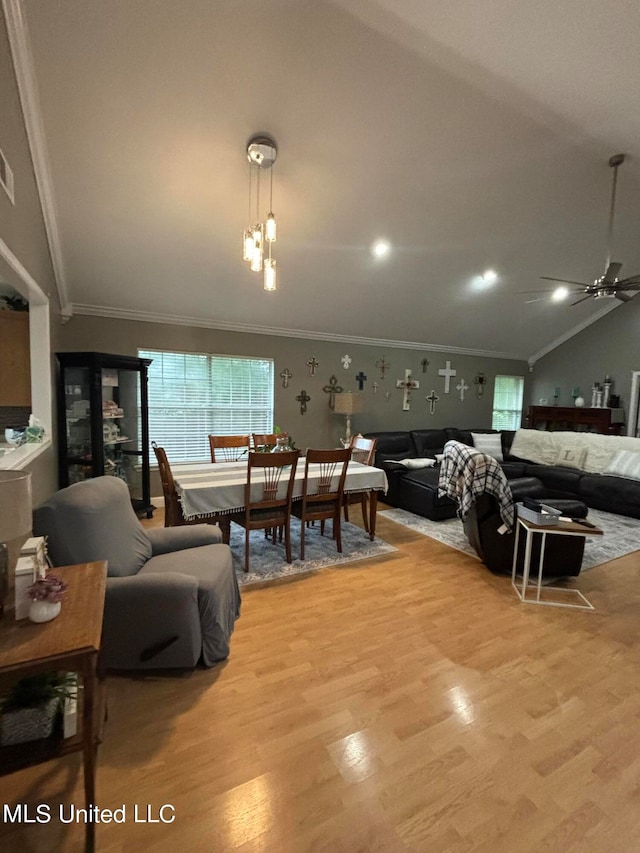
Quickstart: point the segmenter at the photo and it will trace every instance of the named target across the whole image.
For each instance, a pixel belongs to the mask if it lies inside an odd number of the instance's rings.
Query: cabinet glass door
[[[94,463],[91,436],[90,371],[88,367],[67,367],[63,373],[65,409],[65,424],[67,447],[67,460],[68,482],[71,484],[91,477]]]
[[[101,374],[103,440],[103,456],[104,474],[116,476],[123,480],[128,486],[133,504],[142,503],[142,458],[143,454],[140,427],[139,409],[140,403],[140,372],[135,370],[102,367]]]

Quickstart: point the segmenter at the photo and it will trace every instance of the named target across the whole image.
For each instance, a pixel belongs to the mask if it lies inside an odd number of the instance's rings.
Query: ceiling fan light
[[[483,274],[482,278],[484,283],[488,285],[494,284],[498,278],[496,271],[492,269],[487,269]]]
[[[560,286],[553,291],[552,296],[552,301],[559,302],[565,300],[569,294],[569,289],[564,286]]]

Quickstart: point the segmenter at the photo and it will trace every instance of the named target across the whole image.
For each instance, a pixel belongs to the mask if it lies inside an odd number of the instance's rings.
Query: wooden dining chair
[[[368,439],[360,435],[356,435],[351,438],[350,446],[352,453],[351,459],[362,464],[370,466],[374,463],[377,439]],[[368,492],[361,493],[345,493],[343,499],[344,515],[345,521],[349,522],[349,506],[355,504],[360,504],[361,506],[364,528],[369,533],[368,504]]]
[[[263,453],[265,452],[265,448],[270,449],[276,446],[278,438],[287,438],[289,437],[288,433],[279,432],[281,433],[263,434],[252,433],[253,449],[254,451],[259,452],[261,448]]]
[[[325,521],[331,518],[333,525],[333,536],[336,541],[338,553],[342,553],[341,530],[341,517],[344,487],[348,464],[352,453],[351,448],[326,450],[308,449],[306,453],[302,500],[294,502],[291,513],[301,520],[300,547],[300,559],[305,560],[305,538],[307,522],[321,521],[320,534],[324,534]],[[309,467],[314,466],[311,482],[309,478]],[[309,482],[313,483],[313,493],[309,493]]]
[[[277,530],[282,529],[284,533],[286,562],[292,563],[290,523],[294,482],[300,450],[276,453],[248,452],[247,479],[245,489],[244,510],[230,516],[231,520],[245,528],[245,562],[244,571],[248,573],[250,562],[250,530],[262,529],[271,532],[272,542],[277,543]],[[257,499],[252,494],[256,489],[260,492]]]
[[[208,436],[210,445],[211,459],[212,463],[223,462],[231,462],[243,459],[250,450],[250,439],[249,434],[243,435],[215,435],[211,434]]]
[[[224,543],[228,544],[230,536],[230,518],[226,515],[220,515],[208,517],[206,519],[198,518],[190,520],[185,519],[166,452],[164,448],[158,446],[156,442],[151,442],[155,454],[162,485],[164,500],[164,526],[169,527],[200,524],[205,523],[217,523],[222,531],[222,538]]]

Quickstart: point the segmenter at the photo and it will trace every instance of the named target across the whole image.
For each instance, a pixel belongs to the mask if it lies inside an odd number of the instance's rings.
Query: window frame
[[[524,399],[524,392],[525,376],[514,374],[496,374],[494,382],[492,406],[491,429],[502,430],[519,429],[521,426],[523,413]],[[498,408],[496,405],[496,395],[499,391],[499,379],[520,380],[520,395],[519,410],[514,408]],[[496,412],[505,413],[512,413],[514,416],[514,420],[516,420],[515,416],[517,411],[517,425],[513,426],[496,425]],[[507,392],[500,390],[501,394]]]

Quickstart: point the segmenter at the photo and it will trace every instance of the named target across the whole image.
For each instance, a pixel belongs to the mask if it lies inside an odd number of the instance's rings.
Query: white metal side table
[[[512,569],[512,584],[520,600],[525,603],[585,610],[596,610],[580,590],[562,587],[544,586],[544,592],[561,592],[566,595],[577,597],[579,603],[544,600],[542,596],[542,585],[546,540],[547,536],[579,536],[602,535],[603,531],[596,527],[587,527],[576,522],[560,521],[554,525],[538,525],[522,517],[517,516]],[[529,583],[531,564],[533,538],[537,535],[541,537],[537,581],[535,585]],[[522,582],[520,587],[516,581],[516,573],[520,532],[522,527],[526,535]],[[527,598],[527,592],[534,587],[535,595]]]

